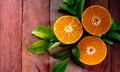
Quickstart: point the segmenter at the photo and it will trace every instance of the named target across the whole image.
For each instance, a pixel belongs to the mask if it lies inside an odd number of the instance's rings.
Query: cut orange
[[[111,25],[111,16],[107,9],[101,6],[97,5],[94,5],[89,7],[83,12],[82,17],[82,22],[83,26],[87,32],[93,35],[98,36],[99,36],[106,33],[109,29]]]
[[[78,47],[80,51],[80,59],[79,60],[85,64],[88,65],[95,65],[100,63],[105,59],[107,52],[107,48],[103,40],[100,39],[94,36],[87,36],[81,40],[78,44]]]
[[[76,18],[72,16],[63,16],[59,17],[56,21],[54,25],[54,32],[58,40],[65,44],[72,44],[79,40],[81,37],[83,33],[82,25],[81,25],[80,21]]]

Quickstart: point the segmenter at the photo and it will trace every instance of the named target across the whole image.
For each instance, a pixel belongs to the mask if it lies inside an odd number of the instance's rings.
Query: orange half
[[[79,60],[85,64],[88,65],[95,65],[100,63],[105,59],[107,52],[107,48],[103,40],[100,39],[94,36],[88,36],[84,37],[78,44],[78,47],[80,51],[80,59]]]
[[[82,17],[82,22],[83,26],[87,32],[93,35],[98,36],[99,36],[106,33],[109,29],[111,25],[111,16],[107,9],[101,6],[97,5],[94,5],[89,7],[83,12]]]
[[[81,25],[80,21],[76,18],[72,16],[62,16],[58,18],[54,24],[54,32],[58,40],[65,44],[72,44],[79,40],[81,37],[83,33],[82,25]]]

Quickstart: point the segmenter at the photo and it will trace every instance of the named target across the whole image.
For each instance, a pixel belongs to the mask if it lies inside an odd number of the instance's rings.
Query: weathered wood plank
[[[120,70],[120,42],[117,42],[119,43],[115,43],[114,45],[111,45],[110,54],[111,52],[111,63],[110,61],[111,65],[111,72],[119,72]]]
[[[49,23],[49,0],[24,0],[23,5],[23,18],[22,33],[22,72],[49,72],[49,53],[46,53],[42,55],[36,55],[29,52],[27,50],[28,45],[29,45],[36,41],[37,40],[39,39],[31,34],[31,33],[33,29],[39,26],[46,25],[50,24]]]
[[[115,44],[110,46],[111,48],[110,47],[111,59],[111,72],[119,72],[120,70],[120,42],[119,42],[115,43]],[[120,22],[120,0],[109,0],[109,9],[113,18],[114,18],[116,22]]]
[[[19,72],[23,71],[21,69],[21,59],[22,61],[21,56],[21,32],[22,16],[22,0],[0,0],[0,72]]]
[[[109,10],[113,18],[114,18],[116,22],[120,22],[120,0],[109,0]]]

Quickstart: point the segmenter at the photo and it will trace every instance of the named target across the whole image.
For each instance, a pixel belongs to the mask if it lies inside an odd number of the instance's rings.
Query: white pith
[[[95,54],[96,50],[94,47],[88,47],[87,49],[87,53],[88,55],[92,55]]]
[[[69,33],[73,31],[73,29],[71,25],[69,25],[65,27],[64,31],[67,33]]]
[[[92,23],[96,26],[100,24],[101,23],[101,19],[97,16],[93,16],[95,17],[92,17]]]

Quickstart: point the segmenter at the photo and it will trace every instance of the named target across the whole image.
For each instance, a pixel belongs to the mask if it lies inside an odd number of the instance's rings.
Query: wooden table
[[[50,71],[52,67],[55,63],[55,60],[50,57],[50,53],[54,52],[53,51],[40,55],[35,55],[31,53],[30,54],[27,50],[28,45],[39,39],[31,34],[32,30],[39,26],[45,25],[45,26],[50,24],[52,26],[57,17],[58,17],[63,14],[57,12],[57,6],[61,4],[62,3],[61,0],[0,0],[0,72],[50,72]],[[113,45],[108,45],[108,53],[106,58],[101,64],[94,66],[89,66],[88,69],[85,69],[78,67],[71,62],[70,62],[66,72],[120,72],[120,42],[117,42]],[[118,0],[86,0],[85,7],[86,8],[91,5],[98,4],[107,8],[110,12],[115,21],[120,21],[120,1]]]

